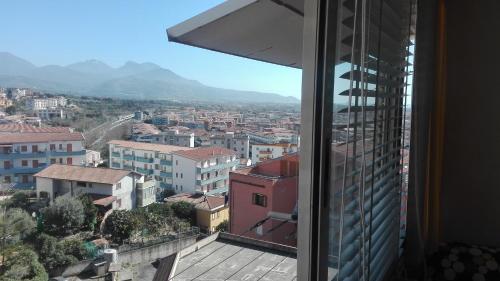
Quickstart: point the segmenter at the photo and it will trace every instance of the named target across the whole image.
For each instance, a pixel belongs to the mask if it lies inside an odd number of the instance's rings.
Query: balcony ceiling
[[[302,60],[303,0],[230,0],[172,27],[167,29],[168,39],[171,41],[238,56],[301,69]]]

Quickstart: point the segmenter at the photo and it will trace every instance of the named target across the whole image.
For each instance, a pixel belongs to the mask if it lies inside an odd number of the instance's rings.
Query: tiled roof
[[[82,141],[85,139],[81,133],[13,133],[11,134],[0,134],[0,144],[23,143],[34,143],[56,141]]]
[[[195,194],[181,193],[172,196],[165,199],[166,202],[174,203],[175,202],[185,202],[189,203],[194,204],[197,209],[212,210],[221,207],[225,205],[225,198],[221,196],[209,196],[201,194]]]
[[[84,167],[78,166],[55,164],[53,164],[38,173],[33,176],[37,177],[67,180],[89,182],[95,183],[114,184],[118,182],[123,178],[133,172],[130,171],[117,169]]]
[[[189,150],[193,148],[178,146],[171,145],[155,144],[138,142],[130,141],[117,140],[113,140],[107,143],[111,144],[118,145],[122,147],[141,150],[154,151],[165,153],[171,153],[175,151],[184,150]]]
[[[18,124],[11,123],[7,124],[0,124],[0,132],[19,133],[68,133],[72,132],[72,128],[66,127],[36,127],[31,125],[23,124]]]
[[[231,155],[236,155],[234,151],[225,148],[219,147],[201,147],[193,149],[189,150],[177,151],[174,154],[185,157],[191,159],[200,161],[209,159],[214,156]]]

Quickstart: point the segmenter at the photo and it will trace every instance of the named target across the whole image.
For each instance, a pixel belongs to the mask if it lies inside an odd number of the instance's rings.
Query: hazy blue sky
[[[222,0],[84,0],[0,0],[0,11],[2,11],[2,23],[0,27],[0,51],[7,51],[26,59],[39,66],[50,64],[66,65],[74,62],[92,59],[98,59],[116,68],[129,60],[140,62],[152,62],[169,69],[187,78],[194,79],[208,85],[227,88],[273,92],[285,95],[290,95],[300,98],[301,71],[273,65],[168,42],[165,29],[222,2]]]

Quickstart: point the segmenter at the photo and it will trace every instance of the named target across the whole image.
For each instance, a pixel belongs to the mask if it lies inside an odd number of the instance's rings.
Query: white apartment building
[[[119,169],[123,169],[133,171],[155,179],[156,181],[156,188],[163,188],[172,189],[172,152],[180,150],[187,150],[192,148],[169,145],[156,144],[130,141],[114,140],[108,142],[109,148],[109,162],[110,168]]]
[[[249,140],[249,136],[245,134],[236,134],[233,132],[228,132],[223,135],[214,135],[210,136],[210,144],[213,146],[223,147],[230,150],[234,151],[238,158],[249,158],[250,149]]]
[[[183,133],[178,130],[169,130],[160,133],[151,137],[151,142],[154,143],[173,145],[187,147],[194,147],[194,142],[195,140],[194,133]]]
[[[43,120],[50,120],[56,118],[62,119],[66,119],[67,118],[67,114],[65,110],[59,107],[46,107],[48,108],[39,109],[34,111],[35,115]]]
[[[219,147],[202,147],[190,150],[178,151],[172,153],[172,187],[176,192],[193,193],[218,194],[223,194],[228,191],[229,179],[229,172],[234,171],[239,164],[236,154],[233,150]]]
[[[95,168],[66,165],[53,164],[33,176],[36,178],[36,189],[38,198],[48,198],[51,204],[56,197],[64,196],[69,197],[77,197],[82,194],[88,194],[92,199],[95,205],[105,210],[110,209],[124,209],[129,210],[138,206],[142,207],[154,202],[155,195],[154,190],[154,185],[146,186],[144,180],[144,176],[130,171],[105,168]],[[141,200],[137,200],[139,196]]]
[[[27,106],[34,111],[43,109],[61,107],[65,107],[67,104],[67,99],[63,97],[56,97],[52,98],[37,98],[31,99],[27,101]]]
[[[279,143],[277,144],[252,144],[252,164],[254,164],[267,160],[281,157],[288,154],[297,152],[299,147],[295,144],[283,143]]]
[[[173,190],[177,192],[192,193],[200,192],[205,193],[219,193],[227,191],[229,171],[235,170],[239,163],[234,151],[218,147],[208,147],[192,148],[168,145],[144,143],[128,141],[114,140],[109,142],[110,160],[110,168],[121,169],[134,171],[156,180],[156,188],[164,188]]]
[[[55,163],[73,165],[86,165],[86,160],[85,156],[86,152],[83,144],[84,138],[81,133],[60,132],[54,133],[49,133],[45,131],[37,133],[36,132],[24,133],[4,133],[0,135],[0,183],[11,183],[14,188],[23,189],[34,189],[34,183],[33,175],[50,165]]]

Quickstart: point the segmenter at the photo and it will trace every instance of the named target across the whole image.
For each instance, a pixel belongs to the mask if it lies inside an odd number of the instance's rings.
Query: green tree
[[[16,242],[20,239],[24,237],[34,230],[35,224],[33,220],[29,214],[24,211],[20,209],[15,208],[6,210],[4,207],[0,211],[0,254],[4,256],[6,248]]]
[[[75,263],[78,259],[72,255],[66,253],[65,248],[63,242],[60,242],[54,237],[43,233],[39,235],[36,242],[35,247],[40,256],[40,260],[49,273],[54,273],[58,269]]]
[[[83,206],[85,219],[84,220],[84,227],[90,230],[93,231],[97,222],[97,209],[93,203],[89,195],[85,194],[82,194],[79,198]]]
[[[58,197],[55,200],[54,204],[43,209],[42,212],[45,230],[49,233],[59,235],[64,235],[73,233],[75,230],[79,230],[85,220],[84,207],[80,200],[73,198]]]
[[[39,261],[36,253],[30,249],[23,246],[13,251],[7,255],[7,259],[3,265],[3,273],[0,277],[0,281],[44,281],[48,280],[48,275],[43,266]]]
[[[224,232],[228,231],[229,225],[229,224],[228,220],[225,220],[219,224],[216,228],[216,231]]]
[[[125,210],[115,210],[107,217],[105,225],[106,225],[106,232],[112,236],[113,240],[118,241],[116,242],[121,242],[126,239],[130,238],[131,234],[138,228],[139,223],[136,216],[134,216],[132,212]]]
[[[16,114],[16,107],[14,106],[10,106],[6,108],[5,111],[7,114],[12,115]]]
[[[180,218],[178,219],[183,219],[188,220],[192,222],[193,221],[195,209],[193,204],[186,202],[181,201],[179,202],[175,202],[171,204],[171,208],[176,217]]]
[[[23,192],[15,192],[9,200],[7,200],[7,204],[6,204],[8,208],[19,208],[25,210],[27,210],[29,205],[29,198],[27,194]]]
[[[78,239],[66,239],[60,242],[62,244],[63,250],[66,255],[70,255],[75,257],[76,259],[81,260],[86,259],[88,256],[88,252],[84,245],[83,241],[82,241]]]
[[[173,212],[169,204],[161,203],[152,203],[146,207],[147,211],[152,213],[156,214],[161,217],[169,217],[173,215]]]

